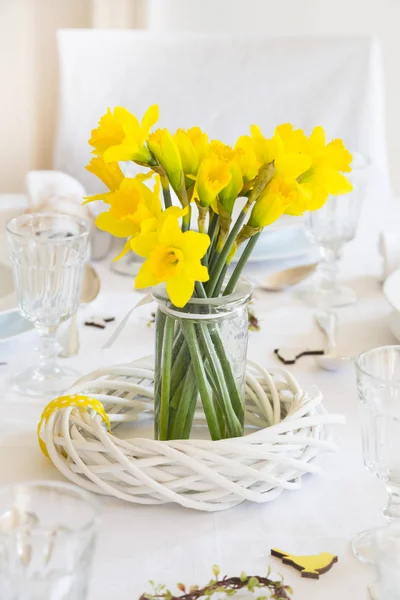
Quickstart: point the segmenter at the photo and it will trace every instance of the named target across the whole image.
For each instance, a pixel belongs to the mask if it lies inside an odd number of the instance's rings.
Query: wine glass
[[[58,352],[56,333],[58,326],[76,311],[80,298],[89,232],[89,227],[86,221],[73,216],[56,214],[37,214],[22,215],[13,219],[7,224],[7,240],[11,257],[19,310],[22,316],[33,323],[39,332],[41,339],[38,366],[29,368],[15,376],[14,385],[18,391],[26,394],[37,395],[57,394],[70,387],[79,375],[77,371],[68,367],[59,365],[56,359]]]
[[[330,196],[325,204],[319,210],[305,213],[305,226],[307,235],[312,241],[320,246],[323,252],[323,258],[318,267],[313,286],[299,293],[302,300],[315,307],[330,308],[348,305],[358,301],[353,288],[337,283],[338,265],[338,260],[342,246],[354,239],[360,215],[367,184],[367,177],[369,162],[363,155],[353,154],[352,171],[346,175],[353,185],[353,192],[339,196]]]
[[[356,363],[358,393],[360,404],[360,409],[363,455],[365,467],[385,483],[388,495],[388,501],[384,514],[388,521],[400,521],[400,346],[385,346],[366,351],[359,356]],[[356,536],[352,544],[355,556],[362,562],[373,563],[374,537],[376,533],[376,528],[362,532]]]

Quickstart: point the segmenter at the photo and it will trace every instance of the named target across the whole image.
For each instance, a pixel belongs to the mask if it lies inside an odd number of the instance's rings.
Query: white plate
[[[19,313],[16,307],[16,298],[13,277],[11,268],[4,263],[0,263],[0,342],[11,339],[28,331],[33,328],[33,324],[22,317]]]
[[[5,341],[20,335],[32,329],[33,328],[33,324],[22,317],[19,313],[17,309],[11,309],[11,310],[0,312],[0,342]]]
[[[319,258],[320,252],[318,247],[309,240],[302,225],[299,224],[295,227],[283,227],[277,230],[270,230],[266,228],[261,235],[249,259],[249,263],[293,259],[303,257],[308,254],[312,254]],[[233,258],[232,263],[237,262],[245,246],[243,243],[243,246]]]
[[[393,272],[386,280],[383,287],[383,291],[386,298],[391,305],[395,310],[400,312],[400,269]]]
[[[14,283],[13,278],[11,267],[5,264],[0,262],[0,312],[11,309],[16,307],[16,303]]]

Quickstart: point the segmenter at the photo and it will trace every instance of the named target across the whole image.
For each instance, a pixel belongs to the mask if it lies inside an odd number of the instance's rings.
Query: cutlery
[[[269,275],[260,282],[257,286],[260,289],[271,292],[278,292],[295,285],[311,276],[316,270],[318,263],[313,263],[306,265],[302,265],[276,272]]]
[[[77,354],[79,350],[79,334],[77,324],[77,312],[76,310],[71,319],[69,325],[65,333],[62,337],[60,341],[62,348],[59,356],[66,358]],[[87,304],[95,300],[100,291],[100,280],[95,268],[86,263],[81,295],[80,299],[80,303]]]
[[[332,312],[327,312],[323,313],[317,313],[315,317],[316,322],[320,329],[325,334],[327,341],[327,345],[325,353],[320,356],[316,356],[315,360],[319,367],[326,370],[333,371],[341,369],[351,358],[340,355],[337,349],[336,343],[337,315]]]

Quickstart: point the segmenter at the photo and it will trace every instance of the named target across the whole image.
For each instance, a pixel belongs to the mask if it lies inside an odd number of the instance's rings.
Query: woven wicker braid
[[[342,415],[328,415],[321,405],[322,395],[317,389],[312,394],[304,393],[290,373],[282,369],[267,370],[249,361],[246,374],[245,437],[216,441],[201,439],[157,441],[143,435],[143,426],[153,427],[153,385],[154,375],[153,358],[149,357],[126,365],[114,366],[94,371],[78,381],[68,394],[85,394],[102,403],[111,423],[111,432],[107,429],[101,416],[93,410],[80,410],[73,406],[62,407],[52,413],[42,426],[41,437],[55,466],[68,479],[88,490],[138,504],[161,504],[174,502],[186,507],[206,511],[224,510],[246,501],[261,503],[276,499],[285,489],[296,490],[300,488],[302,475],[320,470],[314,459],[320,451],[335,450],[329,434],[329,425],[344,422]],[[206,431],[204,417],[200,405],[195,415],[196,427],[200,433]]]

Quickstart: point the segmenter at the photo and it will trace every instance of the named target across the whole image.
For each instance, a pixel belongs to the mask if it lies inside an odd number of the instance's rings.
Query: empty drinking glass
[[[347,194],[329,197],[325,205],[316,211],[306,213],[305,218],[306,233],[312,241],[319,245],[323,251],[323,259],[318,268],[313,287],[300,292],[300,296],[304,301],[313,306],[327,308],[343,306],[355,302],[357,297],[353,289],[337,282],[338,267],[337,263],[342,246],[354,239],[366,190],[368,167],[369,163],[366,158],[357,154],[353,154],[352,171],[346,175],[353,185],[353,191]]]
[[[384,600],[400,600],[400,523],[393,523],[376,531],[375,543],[374,561],[377,573],[377,585],[379,593],[378,597]]]
[[[20,484],[0,489],[0,600],[85,600],[98,522],[98,504],[87,492],[68,484],[56,482],[34,482]]]
[[[89,232],[88,223],[84,220],[71,216],[55,214],[31,214],[20,216],[7,223],[7,239],[13,267],[19,310],[23,317],[34,323],[41,336],[41,345],[39,353],[39,366],[23,371],[15,377],[15,387],[23,393],[39,395],[56,394],[65,390],[72,384],[79,374],[73,369],[59,365],[56,361],[58,346],[56,339],[56,331],[61,322],[65,321],[76,311],[80,297]]]
[[[400,346],[385,346],[366,351],[359,356],[356,364],[358,393],[360,404],[363,455],[365,466],[374,474],[385,483],[388,494],[388,502],[383,514],[389,521],[400,520]],[[368,530],[359,534],[353,541],[353,549],[357,558],[363,562],[372,563],[375,530]]]

